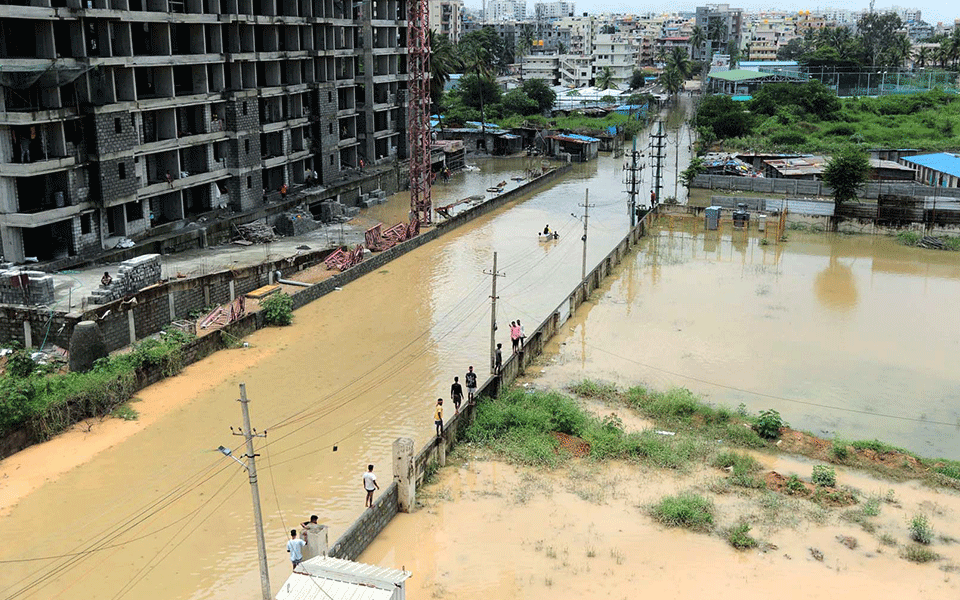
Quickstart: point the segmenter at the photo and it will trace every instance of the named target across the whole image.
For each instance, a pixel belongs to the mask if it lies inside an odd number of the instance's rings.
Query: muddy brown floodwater
[[[542,384],[559,387],[585,377],[631,385],[642,383],[661,389],[681,385],[732,408],[742,403],[752,412],[774,407],[794,427],[822,436],[838,436],[848,439],[879,439],[931,457],[960,458],[960,376],[956,358],[960,353],[960,317],[955,300],[960,297],[960,262],[956,254],[907,247],[890,238],[862,235],[815,234],[789,230],[787,243],[762,245],[754,233],[702,232],[702,224],[663,220],[660,229],[640,243],[638,250],[565,327],[566,335],[555,338],[539,377]]]
[[[239,425],[238,383],[246,382],[254,426],[270,436],[258,444],[260,483],[274,590],[280,586],[290,569],[284,545],[288,529],[314,513],[331,526],[332,542],[363,509],[360,476],[367,462],[376,464],[382,482],[391,480],[390,445],[397,436],[412,436],[420,447],[432,432],[432,407],[438,396],[447,396],[452,378],[474,365],[483,376],[488,372],[489,270],[494,249],[506,277],[500,280],[499,339],[509,349],[508,322],[519,317],[530,332],[580,280],[581,224],[574,216],[589,185],[591,203],[589,263],[594,265],[626,234],[627,220],[619,159],[603,157],[575,169],[543,190],[462,227],[296,312],[293,328],[260,330],[248,338],[250,348],[222,351],[139,393],[139,422],[88,422],[49,442],[24,451],[0,463],[0,562],[0,573],[0,600],[22,598],[108,599],[140,596],[172,598],[256,598],[259,585],[246,474],[214,448],[239,445],[228,427]],[[481,172],[461,174],[433,189],[437,205],[472,195],[541,162],[525,158],[480,162]],[[406,199],[398,195],[373,216],[389,222],[406,216]],[[546,223],[562,234],[558,242],[540,245],[535,235]]]
[[[954,537],[960,525],[960,497],[951,492],[939,493],[916,483],[892,484],[838,468],[838,480],[881,500],[871,534],[839,516],[839,511],[822,511],[811,502],[770,492],[749,498],[734,493],[714,496],[708,490],[723,474],[704,467],[689,473],[666,472],[618,462],[602,463],[572,459],[561,469],[546,471],[475,458],[462,446],[457,455],[467,461],[441,470],[438,482],[419,491],[423,504],[415,513],[398,515],[359,559],[365,563],[402,566],[415,575],[406,583],[409,600],[479,598],[550,600],[557,598],[669,599],[722,598],[803,600],[903,598],[956,598],[960,592],[957,572],[960,548]],[[714,498],[716,533],[698,533],[659,526],[644,509],[664,496],[691,490]],[[928,515],[934,531],[945,536],[930,547],[942,557],[937,563],[917,565],[900,558],[898,548],[910,544],[906,521],[918,512]],[[729,546],[722,532],[741,523],[751,524],[751,535],[759,540],[762,548],[739,552]],[[801,460],[757,454],[764,468],[809,477],[811,464]],[[822,560],[814,559],[811,548],[821,553]]]

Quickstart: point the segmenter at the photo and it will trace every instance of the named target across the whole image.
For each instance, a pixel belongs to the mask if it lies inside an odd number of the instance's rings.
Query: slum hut
[[[510,155],[518,153],[522,151],[522,138],[518,135],[510,133],[502,133],[494,138],[493,155]]]
[[[556,134],[546,138],[549,145],[549,155],[572,162],[585,162],[597,158],[599,150],[600,139],[576,134]]]
[[[405,600],[405,581],[411,576],[409,572],[323,556],[317,556],[304,561],[297,566],[276,595],[276,600],[346,600]]]
[[[927,185],[941,187],[960,187],[960,155],[951,153],[943,152],[939,153],[919,155],[901,158],[900,162],[909,167],[916,169],[916,181]]]

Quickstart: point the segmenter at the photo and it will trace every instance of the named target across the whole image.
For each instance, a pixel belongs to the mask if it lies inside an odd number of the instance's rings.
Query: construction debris
[[[245,312],[245,300],[243,296],[238,296],[234,301],[226,305],[219,306],[201,319],[199,325],[201,329],[218,328],[233,322],[244,316]]]
[[[242,240],[254,243],[268,243],[274,241],[278,237],[274,229],[264,221],[256,221],[236,226],[235,226],[238,234]]]
[[[307,210],[301,208],[279,215],[275,222],[277,231],[282,235],[287,236],[299,236],[319,228],[320,224],[313,219],[313,215]]]
[[[485,196],[481,195],[473,195],[447,205],[438,207],[435,210],[437,214],[444,218],[451,218],[452,216],[449,212],[451,209],[461,204],[475,204],[485,200]]]
[[[324,261],[324,263],[328,270],[336,268],[341,271],[343,271],[361,262],[363,258],[364,247],[358,244],[353,251],[347,250],[340,248],[328,256]]]
[[[272,294],[280,291],[280,285],[267,285],[253,290],[247,293],[246,297],[253,299],[261,299]]]
[[[945,249],[945,245],[944,240],[935,237],[929,236],[925,236],[917,242],[917,246],[922,248],[933,249],[938,249],[942,250]]]
[[[365,243],[367,248],[371,251],[382,251],[390,248],[397,244],[412,238],[419,234],[420,222],[415,219],[407,224],[399,223],[384,231],[382,230],[383,224],[381,223],[371,228],[365,232]]]

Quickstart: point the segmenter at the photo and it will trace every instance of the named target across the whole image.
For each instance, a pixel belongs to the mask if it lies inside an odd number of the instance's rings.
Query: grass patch
[[[570,386],[569,391],[580,397],[605,400],[609,400],[618,396],[618,390],[615,384],[607,383],[584,379]]]
[[[886,533],[879,536],[879,540],[882,545],[886,546],[893,547],[897,546],[896,538],[889,534]]]
[[[831,455],[834,460],[838,462],[844,462],[850,458],[851,453],[847,442],[835,439],[832,443],[831,448]]]
[[[939,554],[929,549],[919,545],[910,545],[903,548],[900,553],[901,557],[909,561],[922,564],[938,560],[941,558]]]
[[[758,546],[758,541],[749,534],[751,528],[745,522],[728,530],[727,539],[729,544],[737,549],[742,550],[754,548]]]
[[[903,450],[875,439],[876,440],[859,440],[850,442],[850,446],[857,450],[870,450],[880,454],[892,452],[902,452]]]
[[[92,370],[85,373],[48,374],[36,370],[24,377],[14,377],[7,375],[0,377],[0,435],[21,427],[29,428],[35,439],[44,440],[58,433],[73,423],[88,417],[100,417],[109,414],[130,399],[139,386],[139,377],[146,369],[159,369],[164,377],[177,374],[184,367],[183,346],[193,340],[193,336],[178,330],[171,330],[156,337],[146,339],[134,346],[130,352],[112,355],[97,362]]]
[[[755,458],[736,452],[726,451],[716,455],[710,464],[714,467],[731,470],[731,476],[727,479],[731,485],[751,489],[760,489],[766,486],[762,478],[757,477],[756,473],[761,469],[760,463]]]
[[[921,233],[914,231],[901,231],[896,236],[898,241],[905,245],[912,246],[916,246],[917,244],[923,237]]]
[[[933,471],[950,478],[960,480],[960,464],[956,463],[938,465],[933,467]]]
[[[139,416],[139,412],[128,403],[124,403],[116,408],[110,413],[112,417],[128,421],[132,421],[137,420]]]
[[[650,508],[650,514],[661,524],[672,527],[681,527],[697,531],[708,531],[712,528],[714,521],[714,506],[710,500],[702,496],[692,493],[684,493],[674,496],[666,496]]]
[[[917,514],[910,520],[909,525],[910,536],[912,540],[924,545],[929,545],[933,539],[933,531],[926,516],[922,514]]]

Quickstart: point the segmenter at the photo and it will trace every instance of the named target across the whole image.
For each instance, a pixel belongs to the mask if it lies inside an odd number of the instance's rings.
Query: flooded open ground
[[[892,484],[838,469],[839,481],[885,499],[871,522],[873,534],[840,517],[841,510],[824,511],[809,501],[767,492],[749,496],[737,494],[711,495],[708,490],[723,474],[707,467],[685,474],[653,470],[626,463],[597,463],[573,459],[561,469],[546,471],[475,458],[468,447],[459,449],[460,463],[441,470],[438,482],[423,489],[423,506],[415,513],[398,515],[359,559],[366,563],[402,566],[415,575],[406,583],[409,600],[480,598],[551,600],[556,598],[669,599],[722,598],[803,600],[905,598],[956,598],[960,592],[960,546],[955,539],[960,523],[960,499],[955,492],[940,494],[916,483]],[[699,533],[663,527],[646,514],[646,507],[662,497],[691,490],[712,497],[716,514],[715,533]],[[947,536],[930,546],[943,558],[935,563],[917,565],[900,558],[898,547],[908,546],[907,519],[919,512],[929,515],[933,530]],[[744,521],[761,543],[760,549],[741,551],[731,548],[721,532]],[[795,459],[758,454],[764,468],[809,476],[810,464]],[[819,561],[811,549],[822,553]]]
[[[508,322],[527,313],[541,316],[525,323],[529,330],[550,312],[580,279],[581,223],[577,218],[587,185],[591,191],[591,228],[588,263],[595,264],[626,234],[627,222],[619,159],[605,158],[580,166],[531,197],[510,204],[400,258],[297,312],[293,328],[261,330],[246,339],[251,347],[220,352],[139,393],[140,422],[87,423],[47,443],[23,451],[0,463],[0,560],[0,568],[0,599],[27,598],[115,599],[160,593],[166,598],[254,598],[259,587],[247,478],[236,464],[215,452],[218,445],[238,446],[228,427],[239,425],[238,383],[246,382],[254,427],[269,430],[268,445],[259,444],[260,482],[274,590],[290,571],[284,544],[290,527],[315,513],[331,526],[331,542],[364,508],[359,476],[367,463],[376,463],[383,482],[390,480],[390,445],[397,436],[411,436],[420,447],[432,432],[432,404],[471,363],[486,377],[489,345],[489,270],[493,251],[499,251],[500,286],[499,339],[509,348]],[[485,187],[539,164],[539,159],[507,159],[482,163],[475,183]],[[435,202],[452,201],[478,192],[452,183],[434,188]],[[405,199],[398,195],[378,218],[388,220],[406,213]],[[562,233],[558,242],[539,244],[535,234],[546,224]]]
[[[837,435],[847,439],[880,439],[925,455],[960,459],[960,315],[955,300],[960,297],[960,261],[957,254],[905,247],[892,238],[789,232],[787,243],[763,245],[755,234],[702,231],[702,226],[670,229],[665,219],[662,226],[640,244],[636,254],[581,308],[554,342],[538,376],[541,383],[559,388],[584,377],[613,381],[622,385],[645,384],[662,389],[681,385],[704,395],[710,401],[736,407],[742,402],[752,412],[774,407],[793,426],[823,436]]]

